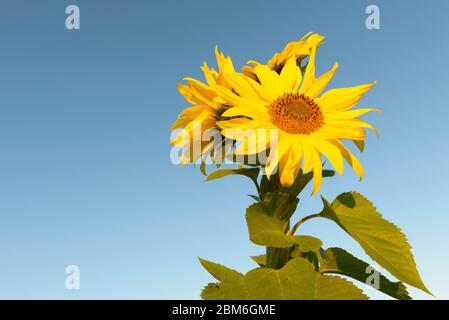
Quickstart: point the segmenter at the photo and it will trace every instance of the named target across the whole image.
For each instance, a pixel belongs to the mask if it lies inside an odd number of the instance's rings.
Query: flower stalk
[[[278,269],[282,268],[288,261],[289,259],[290,248],[282,248],[266,247],[266,266],[267,268]]]
[[[309,220],[313,218],[320,217],[321,215],[320,213],[316,213],[305,217],[299,220],[286,235],[293,236],[299,227],[300,225]]]

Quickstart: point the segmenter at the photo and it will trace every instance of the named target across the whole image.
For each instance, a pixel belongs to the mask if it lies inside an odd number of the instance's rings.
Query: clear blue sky
[[[206,183],[197,169],[174,166],[169,161],[169,129],[178,112],[188,105],[177,92],[176,85],[185,76],[201,77],[199,66],[206,60],[213,65],[213,48],[216,44],[240,66],[249,59],[266,60],[275,51],[309,31],[315,31],[327,36],[326,43],[318,53],[318,68],[322,73],[338,61],[341,67],[330,86],[348,86],[377,80],[378,84],[359,106],[380,107],[385,114],[366,117],[381,131],[380,139],[369,134],[366,151],[360,158],[366,168],[366,177],[361,183],[349,168],[344,176],[325,181],[321,193],[329,199],[344,191],[357,189],[375,202],[380,212],[401,227],[408,236],[424,281],[437,298],[449,298],[447,270],[449,266],[448,154],[449,89],[448,1],[411,2],[407,1],[220,1],[61,1],[4,1],[0,3],[0,257],[0,298],[163,298],[197,299],[202,286],[212,279],[197,263],[197,255],[245,271],[255,266],[247,256],[260,253],[263,249],[248,242],[244,211],[251,202],[252,184],[238,177]],[[326,246],[343,246],[356,255],[363,251],[331,222],[314,220],[304,225],[302,232],[322,237]],[[81,8],[81,31],[65,30],[65,6],[76,3]],[[368,4],[377,4],[381,11],[381,30],[366,30],[365,9]],[[81,290],[65,289],[65,266],[77,264],[81,270]],[[298,216],[321,208],[319,197],[301,199]],[[425,298],[425,294],[412,290],[414,297]]]

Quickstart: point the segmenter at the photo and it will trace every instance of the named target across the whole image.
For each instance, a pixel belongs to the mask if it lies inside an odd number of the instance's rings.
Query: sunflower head
[[[304,73],[297,63],[297,55],[291,54],[279,71],[272,68],[276,63],[273,59],[266,65],[257,65],[253,68],[254,76],[235,72],[227,74],[227,78],[233,89],[232,91],[222,86],[217,86],[220,97],[231,107],[222,114],[226,119],[218,122],[224,136],[233,135],[235,130],[250,129],[257,131],[277,130],[276,141],[269,141],[264,144],[248,143],[254,147],[241,146],[235,151],[243,154],[258,153],[269,148],[270,156],[265,165],[265,171],[268,177],[275,173],[279,174],[281,185],[286,186],[292,185],[299,172],[313,172],[314,182],[313,194],[319,190],[322,178],[323,156],[327,158],[338,173],[343,174],[343,158],[362,179],[364,173],[361,164],[342,142],[349,140],[355,141],[358,146],[362,146],[365,138],[365,128],[369,128],[377,132],[371,125],[358,118],[364,114],[378,109],[367,108],[353,110],[353,108],[374,83],[347,88],[332,89],[322,93],[338,68],[337,63],[327,72],[316,78],[315,63],[316,50],[319,43],[315,43],[310,49],[310,58]],[[276,56],[280,60],[280,54]]]
[[[172,129],[183,129],[182,133],[175,136],[171,143],[188,151],[181,156],[182,163],[195,162],[213,155],[216,146],[230,141],[232,146],[237,144],[234,154],[248,157],[265,151],[271,154],[265,162],[257,160],[257,164],[262,166],[268,178],[274,175],[279,178],[280,185],[288,187],[292,185],[299,173],[313,172],[314,182],[313,194],[317,192],[321,185],[324,158],[328,159],[330,163],[339,174],[343,173],[344,159],[362,179],[364,172],[362,165],[343,142],[350,140],[363,152],[367,127],[377,133],[375,128],[359,118],[366,113],[379,110],[370,108],[353,109],[362,97],[375,83],[371,83],[347,88],[339,88],[325,91],[326,86],[333,77],[338,67],[337,63],[328,71],[317,77],[315,73],[315,62],[317,47],[323,42],[324,36],[308,33],[301,40],[287,44],[282,52],[275,54],[265,65],[251,60],[250,65],[243,68],[243,73],[235,72],[231,58],[215,49],[218,71],[211,68],[205,63],[202,67],[206,83],[190,78],[186,78],[187,84],[178,85],[179,92],[193,105],[182,111],[177,121],[173,125]],[[219,128],[219,139],[203,140],[206,131]],[[301,66],[302,58],[310,56],[306,66]],[[251,134],[241,134],[249,130]]]
[[[184,79],[188,84],[178,84],[178,91],[192,106],[185,109],[179,114],[178,118],[172,125],[172,130],[183,129],[176,133],[170,143],[175,146],[182,149],[182,153],[180,159],[182,164],[192,163],[196,163],[199,159],[203,160],[209,156],[213,161],[222,159],[222,155],[215,152],[218,149],[222,150],[221,146],[225,138],[219,134],[218,138],[214,134],[209,134],[209,138],[215,139],[205,140],[204,137],[209,132],[215,131],[219,133],[216,123],[220,116],[227,107],[221,104],[216,90],[217,86],[221,86],[225,88],[232,89],[225,75],[229,73],[235,72],[232,60],[229,56],[227,57],[215,47],[215,53],[218,67],[218,71],[208,66],[205,61],[201,68],[205,76],[206,84],[200,81],[189,77]]]
[[[318,46],[322,43],[325,38],[324,36],[314,33],[310,32],[305,35],[298,41],[289,42],[282,51],[274,54],[271,59],[267,61],[266,66],[270,69],[275,71],[280,72],[283,67],[288,60],[293,57],[300,66],[302,59],[310,55],[312,47]],[[247,65],[242,68],[244,74],[256,80],[257,80],[257,76],[253,69],[257,66],[262,64],[255,60],[250,60]]]

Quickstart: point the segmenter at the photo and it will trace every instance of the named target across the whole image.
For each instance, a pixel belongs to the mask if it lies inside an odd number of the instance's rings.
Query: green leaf
[[[266,213],[282,220],[288,220],[292,216],[296,209],[299,199],[292,197],[285,193],[277,192],[274,192],[265,194],[263,201],[259,203]]]
[[[316,280],[315,291],[315,299],[320,300],[368,300],[368,297],[364,294],[362,290],[357,287],[351,282],[339,277],[333,276],[317,276]]]
[[[313,266],[308,262],[301,258],[296,258],[289,261],[284,267],[280,269],[260,268],[249,271],[245,276],[245,280],[250,298],[258,300],[275,300],[286,299],[291,300],[314,299],[315,290],[316,273]]]
[[[229,278],[219,283],[210,283],[204,287],[201,293],[201,298],[205,300],[248,300],[249,298],[244,277],[242,276],[234,278]]]
[[[262,254],[262,255],[255,256],[251,256],[251,259],[256,262],[259,266],[264,267],[266,266],[266,254]]]
[[[301,252],[318,252],[322,245],[323,244],[321,240],[317,238],[311,236],[305,235],[295,235],[297,236],[293,236],[293,240],[298,246],[298,250]]]
[[[260,198],[258,196],[254,195],[247,195],[250,197],[254,200],[256,201],[260,201]]]
[[[249,299],[246,281],[243,275],[227,278],[223,281],[222,281],[220,286],[226,299],[229,300],[245,300]]]
[[[285,266],[279,269],[263,268],[256,268],[243,275],[235,271],[220,265],[203,260],[202,264],[207,266],[206,269],[218,278],[222,278],[221,283],[210,283],[202,289],[201,297],[205,299],[244,300],[248,299],[255,300],[302,300],[325,299],[366,299],[367,297],[355,286],[350,282],[338,277],[324,276],[316,272],[314,266],[309,262],[302,258],[294,258],[288,262]]]
[[[407,283],[424,291],[430,293],[423,283],[417,270],[415,262],[411,251],[411,247],[406,238],[399,228],[390,222],[382,218],[372,203],[359,193],[353,192],[340,194],[330,205],[323,197],[324,208],[321,215],[335,222],[359,243],[368,255],[381,266],[387,270],[394,276],[401,281]]]
[[[301,257],[306,259],[312,263],[317,269],[319,265],[320,251],[323,242],[319,239],[311,236],[302,235],[298,235],[293,237],[296,245],[289,255],[292,257]]]
[[[249,177],[251,180],[256,181],[259,174],[259,168],[241,168],[237,169],[223,169],[217,170],[208,175],[206,181],[210,181],[218,179],[227,176],[235,174],[239,175],[243,175]]]
[[[369,264],[355,257],[346,251],[340,248],[327,248],[323,254],[323,260],[319,268],[320,273],[331,273],[338,274],[350,277],[359,281],[365,284],[369,274],[367,272]],[[400,282],[393,282],[389,280],[383,275],[379,274],[379,286],[378,290],[394,298],[402,300],[410,300],[411,298],[408,293],[404,284]]]
[[[287,193],[294,197],[297,197],[300,193],[307,185],[313,178],[313,172],[309,172],[305,174],[299,174],[292,185],[284,190]],[[322,176],[325,177],[331,177],[335,175],[335,171],[331,170],[323,170],[322,172]]]
[[[278,175],[277,174],[270,177],[270,181],[266,175],[262,175],[260,185],[260,196],[263,200],[264,195],[268,193],[276,191],[276,190],[280,184]]]
[[[268,246],[277,248],[290,247],[294,244],[293,238],[285,234],[288,230],[288,219],[295,211],[298,199],[292,200],[287,194],[273,193],[268,195],[267,200],[256,203],[247,208],[246,213],[246,218],[250,239],[250,240],[256,244],[264,246]]]
[[[226,267],[222,265],[199,258],[199,260],[203,267],[216,279],[220,281],[219,288],[223,295],[224,299],[233,300],[240,300],[247,299],[248,297],[244,276],[240,273],[232,269]],[[218,295],[217,288],[213,288],[209,287],[205,294],[208,300],[211,296],[213,297]],[[207,288],[206,286],[203,291]]]
[[[222,300],[226,299],[223,291],[219,283],[208,283],[202,290],[201,294],[201,298],[205,300]]]
[[[258,182],[258,177],[260,170],[260,168],[248,168],[242,167],[238,169],[223,169],[217,170],[213,172],[207,176],[206,181],[210,181],[225,177],[225,176],[234,175],[242,175],[247,177],[251,179],[255,185],[256,187],[257,192],[259,193],[260,189]]]
[[[242,274],[232,269],[226,267],[222,265],[200,258],[198,258],[202,266],[216,279],[220,281],[224,281],[227,278],[234,278],[240,276],[242,276]]]
[[[285,232],[288,226],[288,222],[279,219],[274,216],[270,216],[265,213],[258,203],[249,207],[247,210],[246,218],[247,222],[250,239],[253,243],[264,246],[277,247],[275,248],[291,247],[294,243],[291,237],[285,234]]]

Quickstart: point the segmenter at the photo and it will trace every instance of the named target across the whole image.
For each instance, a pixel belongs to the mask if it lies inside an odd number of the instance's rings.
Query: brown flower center
[[[308,135],[319,129],[323,123],[323,115],[319,106],[314,100],[307,97],[302,94],[296,93],[286,93],[272,102],[272,103],[268,108],[268,113],[273,124],[280,129],[291,134],[299,134]]]

